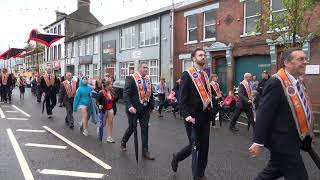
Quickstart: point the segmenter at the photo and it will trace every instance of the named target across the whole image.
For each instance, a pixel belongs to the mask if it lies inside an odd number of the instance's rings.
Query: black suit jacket
[[[41,90],[47,94],[57,94],[59,92],[60,82],[56,76],[54,76],[55,80],[55,82],[53,86],[48,87],[45,81],[43,76],[42,75],[40,82],[40,84]]]
[[[295,154],[300,153],[300,147],[302,142],[299,137],[289,104],[283,90],[280,80],[274,77],[267,81],[261,98],[259,107],[256,118],[256,123],[254,129],[254,142],[257,143],[262,144],[266,147],[272,152],[284,154]]]
[[[237,103],[237,107],[241,109],[250,109],[252,105],[249,103],[248,102],[249,100],[247,92],[244,85],[242,84],[240,84],[238,90],[238,94],[239,98]]]
[[[154,109],[154,103],[153,90],[151,90],[151,95],[147,106],[145,107],[140,103],[138,91],[134,78],[132,76],[128,76],[125,81],[125,84],[123,93],[123,97],[126,107],[127,112],[130,107],[134,107],[137,111],[137,113],[144,113],[145,109],[146,108],[150,110]]]
[[[203,111],[203,104],[200,96],[194,84],[187,71],[186,71],[182,74],[179,92],[180,99],[179,103],[181,116],[184,118],[190,116],[194,118],[207,116],[209,121],[212,120],[212,115],[213,111]],[[197,120],[196,123],[198,123]]]

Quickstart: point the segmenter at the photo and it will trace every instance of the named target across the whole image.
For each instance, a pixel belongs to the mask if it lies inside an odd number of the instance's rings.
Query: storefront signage
[[[137,59],[141,58],[141,51],[133,51],[132,54],[132,59]]]
[[[116,59],[116,40],[109,40],[111,41],[107,41],[103,42],[103,48],[102,61],[104,64],[111,61],[115,61]]]
[[[93,56],[80,56],[79,59],[79,64],[82,65],[88,64],[92,64],[93,60]]]
[[[306,67],[305,74],[310,74],[311,76],[311,74],[315,75],[320,74],[320,65],[307,65]]]

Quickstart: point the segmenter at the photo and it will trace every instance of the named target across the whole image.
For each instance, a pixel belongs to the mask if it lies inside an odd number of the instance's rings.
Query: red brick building
[[[275,37],[274,40],[268,39],[273,32],[268,32],[266,28],[262,28],[262,33],[255,33],[256,29],[256,20],[260,19],[258,14],[266,12],[256,0],[203,0],[190,4],[175,8],[174,47],[174,79],[178,79],[183,71],[192,65],[190,52],[197,47],[202,47],[207,51],[208,66],[211,73],[217,73],[222,84],[222,88],[225,92],[230,89],[239,84],[245,72],[252,72],[259,80],[262,71],[266,70],[272,74],[276,72],[279,67],[279,56],[282,50],[280,43],[286,40]],[[318,111],[320,110],[320,74],[315,75],[306,75],[305,80],[313,103]],[[303,45],[303,49],[310,60],[310,64],[320,65],[320,38],[316,38]],[[281,0],[270,0],[273,13],[270,17],[281,14],[285,10]],[[320,6],[315,11],[314,16],[312,20],[320,18]]]

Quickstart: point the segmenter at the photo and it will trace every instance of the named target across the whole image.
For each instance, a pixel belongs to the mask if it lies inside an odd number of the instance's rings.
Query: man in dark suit
[[[181,79],[179,95],[180,99],[179,103],[180,107],[180,113],[184,120],[188,139],[189,141],[187,146],[182,149],[178,152],[173,154],[173,158],[171,164],[173,171],[176,172],[178,167],[178,163],[183,160],[187,158],[191,154],[192,150],[192,145],[193,141],[191,137],[192,129],[196,131],[197,136],[195,141],[196,141],[198,153],[198,162],[196,166],[197,176],[193,172],[194,179],[199,179],[203,180],[207,179],[205,175],[205,171],[208,159],[209,140],[210,126],[210,122],[212,119],[212,110],[211,93],[210,89],[209,80],[203,69],[206,62],[206,57],[205,53],[203,49],[197,48],[191,54],[194,66],[189,68],[187,71],[183,72]],[[198,87],[203,90],[202,92],[197,90]],[[204,101],[205,98],[208,101]],[[198,79],[199,76],[201,80]],[[207,94],[207,96],[203,95]]]
[[[68,72],[67,74],[66,72],[66,80],[64,80],[61,84],[60,89],[59,100],[60,104],[64,103],[66,108],[67,116],[66,114],[65,121],[68,126],[69,124],[70,129],[73,129],[74,127],[73,107],[74,98],[76,93],[77,87],[77,83],[76,81],[72,79],[72,73]]]
[[[222,99],[222,93],[220,89],[220,86],[218,82],[218,75],[216,74],[212,74],[210,78],[210,84],[212,95],[212,99],[213,109],[214,109],[217,111],[213,112],[213,114],[214,119],[212,121],[212,126],[215,127],[215,118],[217,113],[219,113],[219,123],[221,128],[222,126],[222,109],[221,105]]]
[[[304,101],[308,97],[303,85],[298,80],[299,76],[304,75],[307,62],[305,53],[300,49],[286,49],[281,56],[281,61],[284,62],[284,68],[282,68],[270,79],[266,83],[261,100],[259,109],[257,115],[256,125],[254,128],[254,142],[249,149],[250,152],[253,157],[259,156],[262,150],[262,146],[268,148],[270,152],[270,159],[267,166],[254,180],[270,180],[277,179],[282,177],[286,180],[308,180],[308,175],[300,154],[300,150],[306,136],[312,136],[312,129],[313,125],[312,118],[312,114],[310,106],[310,101]],[[292,101],[293,97],[298,101]],[[297,109],[302,110],[298,113]]]
[[[43,75],[40,81],[41,91],[42,89],[43,94],[45,97],[44,102],[46,106],[46,110],[47,112],[48,118],[52,118],[52,112],[56,104],[57,99],[56,96],[57,92],[58,94],[60,84],[59,80],[56,77],[52,72],[51,67],[47,68],[47,72]]]
[[[245,73],[244,75],[244,79],[240,84],[238,90],[238,94],[239,98],[236,105],[236,109],[233,117],[230,123],[229,129],[232,131],[238,131],[240,130],[235,127],[236,123],[239,117],[242,112],[245,112],[247,117],[248,123],[248,130],[249,130],[251,123],[254,127],[254,121],[252,107],[253,100],[252,97],[252,90],[250,84],[251,79],[252,81],[252,75],[249,73]]]
[[[126,112],[128,119],[129,126],[126,131],[122,139],[121,144],[121,150],[126,152],[126,144],[133,132],[137,125],[137,120],[139,120],[140,125],[141,129],[142,149],[142,154],[144,158],[150,160],[156,159],[150,155],[148,145],[148,133],[150,113],[154,108],[154,101],[150,78],[147,76],[148,72],[148,65],[145,63],[140,63],[137,71],[132,75],[127,77],[125,82],[124,93],[123,92],[125,102]]]

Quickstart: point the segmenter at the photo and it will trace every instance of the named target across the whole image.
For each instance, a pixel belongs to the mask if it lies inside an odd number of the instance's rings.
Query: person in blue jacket
[[[82,124],[80,128],[84,136],[88,136],[88,115],[89,105],[91,101],[91,93],[93,90],[93,88],[89,85],[88,84],[88,78],[86,77],[82,77],[80,83],[79,82],[79,87],[76,92],[76,95],[74,100],[73,109],[74,112],[77,112],[77,109],[79,109],[81,113],[82,119]]]

